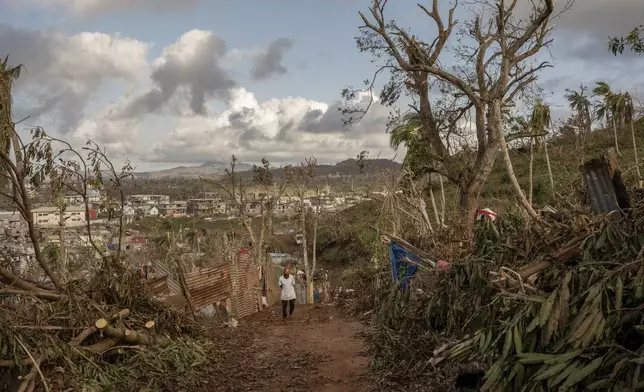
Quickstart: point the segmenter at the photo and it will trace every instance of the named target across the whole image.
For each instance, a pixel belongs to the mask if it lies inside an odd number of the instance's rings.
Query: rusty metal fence
[[[220,301],[230,298],[232,294],[232,286],[229,266],[225,264],[217,267],[198,270],[185,275],[187,287],[194,306],[198,309],[215,304]]]
[[[249,252],[246,250],[241,250],[236,261],[230,266],[232,286],[232,312],[235,317],[240,318],[254,313],[260,310],[261,304],[260,267],[249,263]]]
[[[213,268],[204,268],[185,273],[185,283],[196,311],[213,305],[217,307],[220,302],[225,301],[229,307],[230,315],[239,318],[247,316],[261,310],[261,270],[259,266],[251,263],[249,259],[249,251],[241,250],[233,262],[220,265]],[[172,271],[168,268],[162,276],[148,283],[149,291],[154,295],[164,296],[167,302],[171,303],[174,307],[184,309],[188,305],[181,289],[176,294],[170,284],[180,285],[173,280]]]

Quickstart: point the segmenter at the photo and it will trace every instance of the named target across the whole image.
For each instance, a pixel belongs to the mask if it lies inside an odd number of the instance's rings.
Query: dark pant
[[[292,300],[283,300],[281,301],[282,305],[282,310],[283,318],[287,318],[287,303],[289,306],[289,315],[292,315],[294,310],[295,304],[295,299],[290,299]]]

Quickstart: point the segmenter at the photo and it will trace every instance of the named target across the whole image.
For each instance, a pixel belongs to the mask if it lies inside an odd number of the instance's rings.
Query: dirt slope
[[[282,322],[279,308],[272,308],[241,321],[237,328],[218,329],[213,332],[215,341],[221,346],[221,354],[213,363],[213,374],[204,391],[246,392],[251,391],[282,392],[359,392],[372,390],[367,375],[370,360],[363,353],[363,342],[358,335],[363,325],[358,322],[341,318],[331,306],[308,306],[298,305],[292,320]]]

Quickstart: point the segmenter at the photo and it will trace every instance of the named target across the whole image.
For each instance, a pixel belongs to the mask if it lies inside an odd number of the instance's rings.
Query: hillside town
[[[158,194],[137,194],[127,195],[121,212],[120,204],[106,196],[97,189],[88,189],[87,195],[69,194],[62,195],[56,202],[40,203],[41,198],[34,188],[30,190],[30,196],[34,201],[32,216],[36,236],[43,249],[54,248],[64,248],[65,256],[70,261],[90,253],[99,258],[99,251],[112,252],[118,249],[118,226],[121,218],[127,229],[121,241],[122,251],[139,251],[148,245],[154,233],[147,233],[132,229],[133,224],[142,219],[164,221],[190,218],[194,222],[202,221],[235,220],[239,216],[240,202],[227,198],[216,192],[202,192],[195,197],[187,200],[171,200],[170,196]],[[348,194],[335,194],[327,191],[315,196],[306,197],[301,200],[295,196],[279,196],[274,205],[273,217],[287,219],[297,215],[301,204],[312,211],[322,213],[333,213],[355,205],[365,199],[368,195]],[[27,223],[18,211],[0,211],[0,237],[3,244],[3,256],[10,258],[17,268],[25,268],[33,254],[31,234]],[[262,216],[267,205],[265,195],[252,193],[247,196],[243,210],[250,219]]]

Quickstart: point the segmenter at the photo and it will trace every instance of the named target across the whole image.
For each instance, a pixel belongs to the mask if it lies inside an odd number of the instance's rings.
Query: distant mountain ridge
[[[198,166],[181,166],[163,170],[134,173],[135,177],[143,179],[174,178],[192,178],[224,175],[227,168],[229,168],[229,162],[214,160],[210,160]],[[345,175],[357,175],[361,173],[361,170],[356,159],[351,158],[334,164],[318,164],[316,168],[316,176]],[[372,174],[380,170],[400,171],[401,164],[389,159],[368,159],[363,162],[364,166],[362,170],[363,174]],[[253,165],[246,163],[238,162],[235,169],[245,176],[250,175]],[[274,175],[278,177],[282,176],[284,172],[284,168],[275,168]]]
[[[229,167],[229,162],[213,160],[212,161],[208,161],[198,166],[183,166],[155,171],[133,173],[135,177],[145,179],[169,178],[184,177],[182,178],[216,176],[225,174],[225,170]],[[252,170],[252,165],[239,162],[235,170],[244,171]]]

